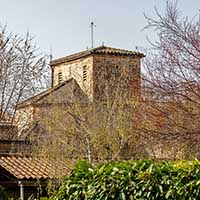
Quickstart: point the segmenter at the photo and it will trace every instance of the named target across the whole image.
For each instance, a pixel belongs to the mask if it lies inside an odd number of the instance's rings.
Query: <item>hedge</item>
[[[89,164],[84,160],[80,160],[72,171],[70,175],[66,178],[61,186],[52,198],[54,200],[107,200],[113,199],[118,200],[146,200],[144,199],[155,200],[157,199],[162,200],[166,199],[187,200],[196,200],[200,199],[200,162],[196,160],[192,161],[161,161],[143,160],[135,161],[113,162],[108,163],[94,167]]]

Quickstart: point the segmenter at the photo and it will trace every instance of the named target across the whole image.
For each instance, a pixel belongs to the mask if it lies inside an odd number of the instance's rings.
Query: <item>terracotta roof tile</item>
[[[51,67],[52,66],[66,62],[71,61],[84,57],[88,56],[92,54],[109,54],[116,55],[133,56],[143,57],[146,56],[142,53],[134,51],[127,50],[115,48],[104,46],[100,46],[95,48],[90,49],[77,53],[67,56],[57,59],[54,60],[50,62]]]
[[[47,160],[43,159],[29,157],[9,156],[1,156],[0,159],[0,166],[5,169],[18,179],[38,179],[44,178],[42,179],[52,178],[56,178],[66,176],[69,170],[67,167],[66,163],[62,162],[56,163],[56,164]]]

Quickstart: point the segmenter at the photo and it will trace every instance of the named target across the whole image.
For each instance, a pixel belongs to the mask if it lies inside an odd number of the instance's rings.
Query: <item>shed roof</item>
[[[46,179],[57,178],[65,176],[69,171],[68,167],[67,169],[67,164],[63,162],[56,162],[50,161],[45,159],[28,157],[16,156],[1,156],[0,159],[0,167],[4,168],[7,171],[11,174],[18,179]]]
[[[77,53],[67,56],[57,59],[54,60],[50,62],[50,64],[52,67],[59,64],[71,61],[84,57],[94,54],[108,54],[113,55],[130,56],[136,56],[141,57],[141,58],[145,56],[144,54],[139,52],[128,50],[121,49],[117,48],[114,48],[106,46],[98,46],[100,47],[93,48]]]

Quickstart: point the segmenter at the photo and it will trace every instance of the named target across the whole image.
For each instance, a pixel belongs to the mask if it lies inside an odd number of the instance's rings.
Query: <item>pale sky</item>
[[[146,35],[152,39],[155,39],[155,32],[148,30],[142,31],[143,27],[147,24],[143,15],[145,13],[149,16],[153,17],[155,13],[154,10],[155,5],[162,13],[165,7],[166,0],[0,0],[0,24],[7,24],[8,30],[20,34],[24,34],[28,31],[35,37],[35,41],[42,52],[49,54],[50,50],[52,46],[53,58],[64,56],[83,50],[91,46],[90,37],[90,22],[93,21],[96,25],[94,35],[95,46],[99,46],[104,42],[105,45],[117,48],[131,49],[134,50],[136,46],[148,47],[149,45],[146,39]],[[178,6],[184,15],[193,16],[200,11],[200,0],[178,0]]]

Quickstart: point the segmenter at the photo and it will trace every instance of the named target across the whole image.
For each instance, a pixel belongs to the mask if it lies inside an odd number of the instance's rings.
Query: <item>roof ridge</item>
[[[118,48],[111,47],[109,46],[102,45],[94,48],[90,48],[86,50],[66,56],[59,58],[56,59],[51,61],[50,64],[51,67],[55,66],[56,64],[60,64],[66,62],[75,60],[92,54],[95,53],[100,53],[104,54],[106,53],[110,54],[110,53],[114,54],[129,55],[127,56],[133,55],[137,56],[144,57],[144,54],[133,50],[129,50]],[[109,50],[113,50],[113,52],[105,51],[109,49]]]
[[[55,91],[66,84],[67,83],[71,81],[76,80],[72,77],[68,79],[57,85],[53,87],[48,88],[47,90],[43,91],[40,93],[36,94],[36,95],[29,98],[24,101],[20,102],[17,106],[17,108],[21,107],[22,106],[28,102],[32,103],[36,102],[35,101],[39,101],[42,98],[46,96]],[[35,100],[34,102],[34,98]]]

